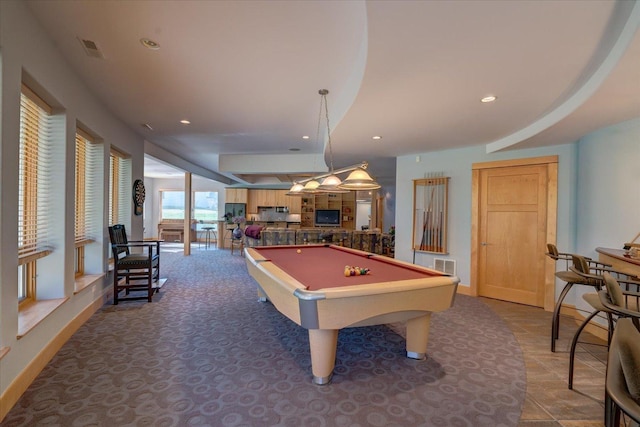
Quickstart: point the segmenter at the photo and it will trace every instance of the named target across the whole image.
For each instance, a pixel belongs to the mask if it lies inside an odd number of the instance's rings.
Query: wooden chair
[[[114,262],[114,290],[113,304],[117,305],[120,300],[133,300],[146,299],[151,303],[153,293],[159,291],[159,281],[160,259],[159,255],[160,241],[128,241],[126,234],[125,225],[117,224],[109,227],[109,232]],[[131,291],[146,291],[146,295],[140,296],[129,296]],[[120,297],[121,291],[125,291],[125,297]],[[138,252],[132,252],[131,248],[137,248]]]
[[[240,255],[244,256],[244,233],[241,228],[237,227],[234,231],[239,230],[239,232],[231,232],[231,241],[230,243],[231,255],[233,255],[235,249],[239,249]]]

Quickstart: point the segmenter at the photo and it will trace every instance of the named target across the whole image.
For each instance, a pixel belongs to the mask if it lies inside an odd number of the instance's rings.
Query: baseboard
[[[0,423],[7,414],[39,374],[46,366],[54,356],[69,339],[91,316],[111,298],[112,286],[107,286],[103,292],[102,297],[90,304],[66,325],[40,352],[13,381],[0,397]]]
[[[593,335],[602,340],[607,341],[608,339],[608,327],[597,323],[592,320],[583,330]],[[575,306],[562,304],[560,314],[568,316],[574,319],[577,326],[579,326],[585,320],[588,315],[583,314],[581,311],[576,310]]]
[[[474,295],[471,291],[471,288],[472,287],[459,284],[458,285],[456,291],[456,293],[469,296],[476,296],[478,295]]]

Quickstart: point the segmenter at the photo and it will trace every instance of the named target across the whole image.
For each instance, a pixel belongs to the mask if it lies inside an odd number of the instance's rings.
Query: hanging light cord
[[[330,170],[332,174],[334,170],[333,161],[332,145],[329,119],[328,108],[328,104],[326,96],[328,94],[328,90],[322,88],[319,92],[321,95],[321,108],[323,100],[324,102],[325,110],[325,114],[327,129],[328,142],[330,158]]]
[[[325,95],[322,95],[324,91],[328,93],[327,89],[323,89],[319,90],[319,92],[322,96],[321,95],[320,106],[318,116],[318,120],[316,136],[316,145],[320,146],[320,130],[321,126],[322,114],[323,99]],[[314,170],[316,165],[315,163],[316,161],[316,156],[314,156]],[[321,147],[317,147],[321,150],[322,153]]]

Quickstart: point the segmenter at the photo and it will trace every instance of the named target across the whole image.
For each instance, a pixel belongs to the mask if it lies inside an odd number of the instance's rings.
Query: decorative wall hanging
[[[448,201],[448,187],[449,177],[436,176],[432,177],[414,180],[414,207],[413,230],[413,241],[412,245],[414,250],[419,251],[443,254],[448,253],[447,239]]]
[[[134,180],[133,190],[134,214],[138,216],[143,214],[143,206],[145,199],[145,188],[144,183],[141,179]]]

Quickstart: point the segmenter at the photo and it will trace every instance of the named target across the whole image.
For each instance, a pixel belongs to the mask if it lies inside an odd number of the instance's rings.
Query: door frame
[[[547,164],[547,217],[546,242],[556,244],[557,229],[558,181],[558,155],[550,156],[507,160],[477,163],[472,164],[472,193],[471,222],[471,254],[470,277],[470,295],[478,296],[478,263],[480,239],[479,233],[480,229],[480,170],[487,169],[514,167]],[[555,305],[555,262],[546,256],[544,267],[544,309],[551,312]]]

